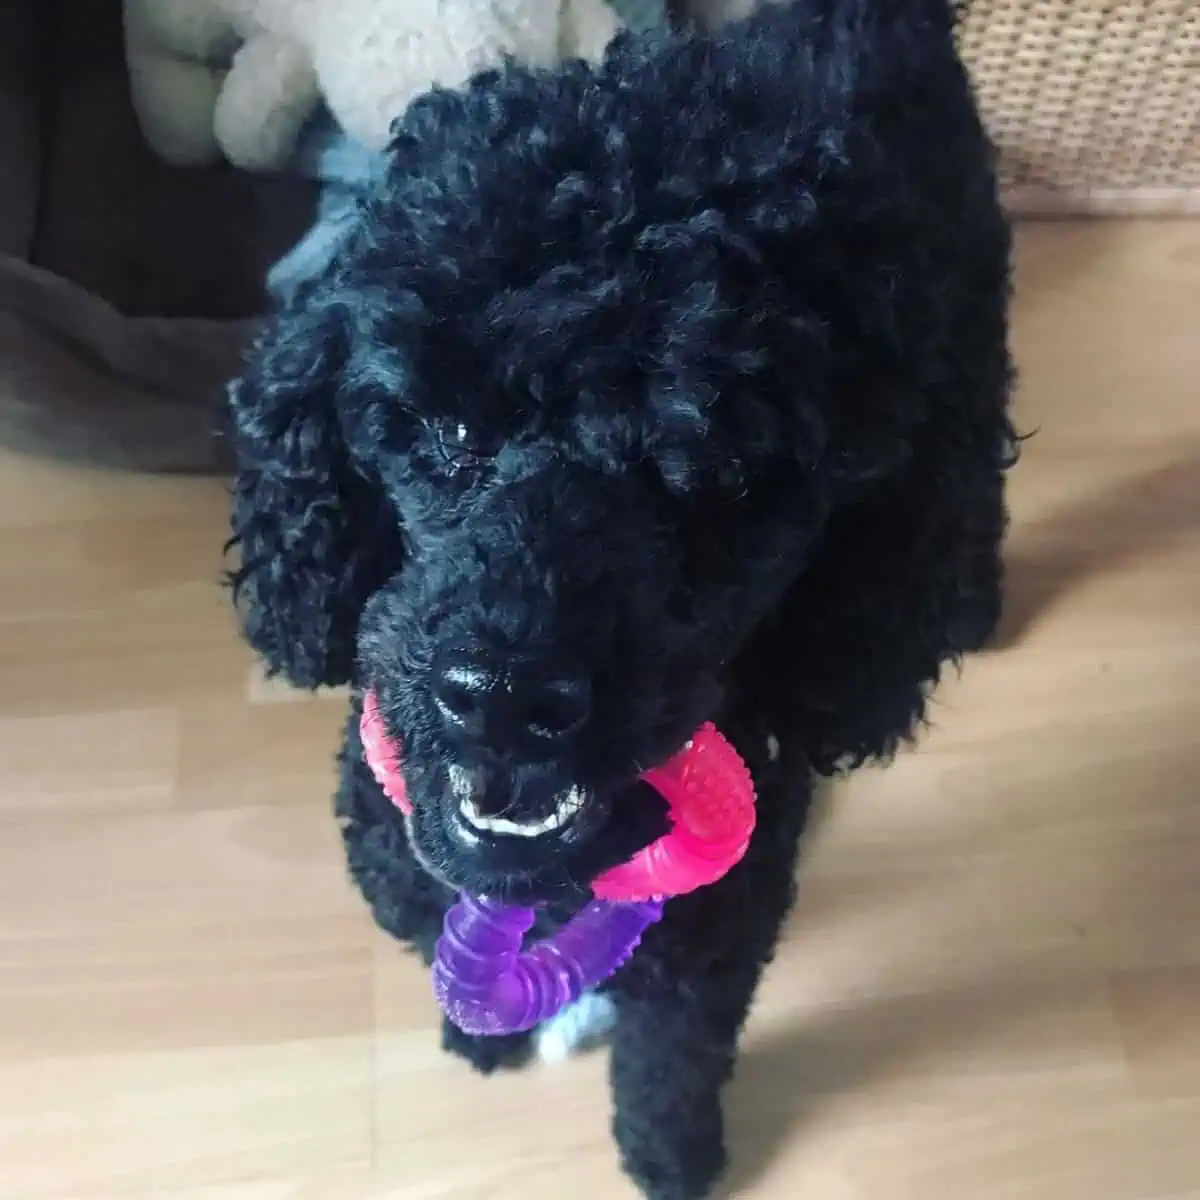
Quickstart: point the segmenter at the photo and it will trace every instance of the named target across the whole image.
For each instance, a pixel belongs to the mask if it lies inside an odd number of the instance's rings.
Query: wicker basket
[[[1012,209],[1022,213],[1200,214],[1200,0],[969,0],[961,28],[961,50],[972,71],[989,127],[1000,148],[1004,184]]]

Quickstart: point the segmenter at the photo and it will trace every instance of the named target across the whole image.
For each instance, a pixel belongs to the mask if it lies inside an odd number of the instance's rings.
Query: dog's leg
[[[726,1163],[722,1094],[734,1068],[741,1031],[764,969],[772,957],[782,926],[793,905],[799,843],[813,803],[812,780],[798,740],[768,720],[740,720],[730,714],[724,723],[753,772],[758,789],[758,825],[747,856],[721,882],[669,903],[661,923],[649,929],[640,949],[606,989],[617,1009],[610,1066],[614,1105],[613,1129],[624,1167],[649,1200],[706,1200],[717,1185]]]
[[[763,970],[772,956],[783,923],[792,905],[797,848],[812,797],[807,774],[792,752],[772,736],[757,775],[760,786],[760,823],[747,858],[720,883],[674,902],[609,990],[616,1009],[611,1065],[615,1136],[625,1169],[650,1200],[706,1200],[726,1165],[722,1094],[734,1068],[741,1031]]]
[[[525,1065],[532,1057],[533,1043],[532,1036],[528,1033],[500,1036],[483,1037],[466,1034],[444,1018],[443,1023],[442,1046],[445,1051],[465,1061],[480,1074],[489,1075],[498,1070],[519,1068]]]
[[[614,1132],[624,1167],[649,1200],[703,1200],[710,1195],[726,1164],[722,1093],[734,1067],[738,1039],[759,977],[758,963],[746,963],[731,974],[705,980],[673,980],[659,991],[634,997],[618,995],[611,1073],[614,1096]]]

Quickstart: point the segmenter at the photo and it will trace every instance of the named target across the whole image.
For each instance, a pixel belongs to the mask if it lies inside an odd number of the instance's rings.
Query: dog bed
[[[272,294],[285,295],[331,251],[371,163],[317,124],[286,177],[255,177],[228,167],[181,171],[159,161],[142,140],[129,99],[121,27],[121,0],[1,0],[0,5],[0,331],[0,443],[20,451],[154,473],[224,471],[221,431],[225,416],[224,383],[240,366],[242,352]],[[664,0],[614,0],[626,24],[643,29],[664,19]]]
[[[236,370],[246,336],[264,305],[268,269],[311,226],[318,185],[302,178],[256,178],[224,167],[186,172],[167,167],[145,148],[127,96],[119,0],[6,0],[0,7],[0,214],[0,442],[19,450],[149,471],[213,471],[221,468],[219,431],[225,379]]]

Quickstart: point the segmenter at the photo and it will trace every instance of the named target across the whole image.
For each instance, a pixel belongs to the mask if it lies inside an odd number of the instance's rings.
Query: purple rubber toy
[[[633,954],[646,928],[662,916],[663,901],[617,903],[593,900],[561,931],[522,952],[524,937],[535,921],[534,909],[499,904],[484,898],[464,896],[448,913],[432,969],[435,997],[451,1021],[469,1035],[498,1035],[527,1031],[549,1018],[611,975]]]

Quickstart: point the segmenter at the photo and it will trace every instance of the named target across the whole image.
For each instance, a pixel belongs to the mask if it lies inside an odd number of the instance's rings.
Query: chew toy
[[[470,1034],[495,1035],[531,1030],[613,974],[634,952],[646,929],[661,917],[666,900],[718,881],[745,855],[755,823],[755,794],[750,774],[737,753],[712,724],[704,724],[677,755],[642,776],[667,802],[671,830],[629,860],[600,875],[592,884],[594,898],[557,933],[525,950],[521,948],[536,916],[533,908],[504,905],[486,897],[462,896],[447,912],[433,967],[434,994],[451,1021]],[[360,730],[367,764],[386,794],[407,815],[413,811],[402,776],[400,748],[385,731],[373,692],[365,694]]]

